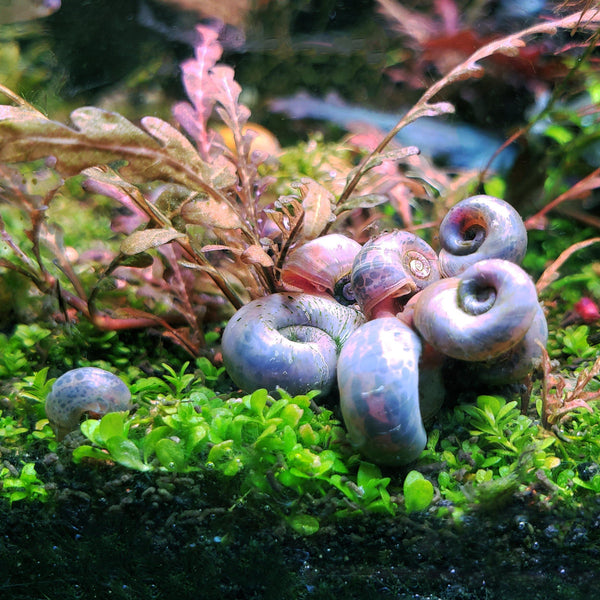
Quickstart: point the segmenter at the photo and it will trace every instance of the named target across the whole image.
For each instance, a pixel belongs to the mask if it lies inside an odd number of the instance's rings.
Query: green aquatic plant
[[[147,409],[141,408],[132,416],[122,412],[110,413],[98,420],[90,419],[81,424],[81,431],[90,443],[78,446],[73,452],[75,462],[91,460],[117,463],[127,468],[143,472],[201,473],[238,479],[240,496],[250,493],[271,497],[273,506],[281,511],[284,502],[296,507],[295,511],[286,508],[297,519],[311,499],[328,498],[338,516],[366,511],[394,514],[397,509],[387,489],[391,479],[382,475],[379,467],[358,460],[346,445],[342,428],[329,410],[316,407],[312,400],[316,393],[292,397],[281,391],[279,400],[267,395],[266,389],[241,397],[221,398],[212,389],[200,387],[176,402],[172,396],[158,397]],[[422,494],[420,504],[413,500],[411,507],[424,507]],[[412,498],[420,495],[413,489]],[[301,519],[294,526],[300,527]]]
[[[588,337],[590,330],[589,326],[585,325],[569,326],[562,330],[556,333],[556,337],[561,351],[565,354],[584,359],[588,358],[592,358],[596,356],[598,350],[589,344]]]
[[[30,325],[18,324],[10,336],[0,333],[0,346],[2,350],[0,354],[0,378],[6,378],[20,376],[31,373],[32,369],[31,363],[34,355],[40,353],[47,353],[49,348],[48,340],[51,335],[51,330],[34,323]]]
[[[44,486],[43,482],[38,478],[34,463],[24,463],[20,471],[5,466],[0,469],[0,497],[8,499],[11,505],[15,502],[25,500],[31,500],[45,502],[48,497],[48,493]]]

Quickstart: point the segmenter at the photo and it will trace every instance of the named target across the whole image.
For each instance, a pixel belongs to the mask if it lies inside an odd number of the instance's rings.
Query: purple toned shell
[[[424,289],[414,307],[413,322],[417,330],[432,346],[443,354],[460,360],[481,361],[493,359],[507,352],[522,340],[530,327],[539,308],[535,287],[528,275],[517,264],[499,259],[483,260],[470,267],[458,277],[443,279]]]
[[[431,247],[423,240],[410,232],[402,231],[395,231],[378,236],[366,243],[356,257],[352,270],[351,284],[357,301],[367,318],[393,315],[402,310],[403,306],[412,295],[440,277],[437,256]]]
[[[249,393],[261,387],[273,392],[279,385],[293,395],[317,389],[326,394],[335,382],[337,358],[341,348],[352,332],[365,321],[363,315],[353,308],[344,306],[326,296],[314,296],[307,294],[279,293],[255,300],[244,306],[231,318],[224,331],[222,341],[222,353],[225,366],[231,378],[239,387]]]
[[[59,440],[63,438],[67,433],[77,428],[82,417],[86,412],[97,419],[110,412],[128,410],[131,406],[131,393],[126,384],[117,376],[102,369],[91,367],[84,367],[71,370],[65,373],[56,380],[51,391],[46,398],[45,409],[47,417]]]
[[[443,277],[451,277],[457,275],[473,264],[483,259],[498,258],[520,264],[525,254],[527,246],[527,233],[519,213],[508,203],[503,200],[485,195],[478,195],[466,199],[456,204],[447,214],[440,225],[439,236],[442,249],[439,255],[439,266]]]
[[[546,347],[548,336],[548,329],[544,312],[539,304],[532,323],[524,338],[506,353],[501,355],[494,360],[482,363],[477,363],[474,373],[478,380],[492,385],[501,385],[522,382],[529,375],[540,362],[542,357],[542,348]]]
[[[421,351],[421,343],[416,333],[405,324],[393,317],[384,317],[368,322],[357,329],[343,346],[338,362],[338,381],[342,414],[351,442],[367,457],[379,463],[394,465],[403,465],[415,460],[425,447],[427,439],[421,416],[419,397],[419,359]]]
[[[326,293],[345,305],[354,304],[354,296],[350,288],[350,274],[354,260],[361,248],[360,243],[340,234],[330,234],[325,236],[312,240],[295,249],[284,263],[281,275],[283,284],[311,294],[321,294]]]

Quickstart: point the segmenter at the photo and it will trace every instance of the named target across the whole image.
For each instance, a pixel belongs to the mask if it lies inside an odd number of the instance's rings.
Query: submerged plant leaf
[[[138,127],[119,114],[94,107],[85,107],[77,109],[70,114],[74,128],[49,119],[35,111],[22,107],[0,106],[0,135],[3,141],[0,151],[0,160],[11,162],[22,162],[50,156],[57,157],[56,169],[64,175],[74,175],[86,168],[126,160],[127,164],[120,167],[120,172],[131,179],[145,181],[160,180],[177,182],[191,189],[204,189],[212,185],[210,166],[203,160],[185,138],[167,123],[155,118],[144,120],[148,132]]]
[[[299,184],[295,185],[299,190],[304,211],[303,232],[305,239],[309,240],[318,237],[334,218],[333,209],[334,198],[333,194],[318,182],[309,178],[303,178]]]
[[[273,260],[263,249],[260,245],[256,244],[247,247],[241,254],[241,260],[246,264],[254,264],[266,267],[270,267],[274,266]]]
[[[405,505],[407,512],[423,510],[429,506],[433,498],[434,494],[433,486],[430,481],[426,480],[420,472],[412,470],[408,473],[405,479],[403,487]]]
[[[290,525],[295,531],[301,535],[311,535],[317,532],[320,527],[318,519],[310,515],[304,514],[299,514],[291,517],[288,521]]]
[[[121,242],[121,253],[128,255],[134,255],[168,243],[176,239],[181,239],[186,237],[186,235],[174,229],[145,229],[147,230],[136,231]]]
[[[181,214],[186,223],[202,225],[206,227],[213,227],[223,229],[233,229],[242,228],[242,223],[239,216],[231,206],[224,202],[211,198],[204,198],[190,201],[182,207]]]

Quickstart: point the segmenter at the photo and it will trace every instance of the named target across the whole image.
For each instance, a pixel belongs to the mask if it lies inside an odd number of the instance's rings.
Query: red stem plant
[[[418,100],[358,166],[348,172],[345,188],[336,196],[325,184],[306,178],[292,186],[293,193],[272,199],[270,192],[271,179],[260,174],[266,154],[252,150],[253,132],[247,128],[250,112],[240,101],[240,89],[231,67],[219,63],[222,50],[214,30],[206,26],[197,27],[201,40],[195,49],[195,57],[182,64],[183,80],[190,102],[176,103],[173,115],[187,135],[166,121],[146,116],[137,126],[118,114],[93,107],[79,108],[71,113],[71,126],[50,119],[15,93],[0,84],[0,90],[13,104],[0,106],[0,184],[0,199],[24,211],[31,226],[25,233],[31,247],[26,252],[17,236],[11,235],[4,220],[0,220],[0,231],[11,257],[1,259],[0,266],[28,277],[43,294],[52,294],[104,330],[159,325],[193,354],[202,347],[202,312],[205,299],[218,297],[236,310],[250,299],[282,289],[278,273],[291,246],[324,234],[332,228],[343,229],[346,218],[357,209],[369,209],[386,200],[384,195],[368,193],[372,186],[364,184],[383,161],[402,162],[419,151],[412,147],[384,152],[395,135],[404,127],[419,118],[443,115],[455,111],[451,103],[433,101],[448,86],[483,74],[480,61],[495,55],[515,56],[536,35],[553,35],[560,29],[596,30],[600,21],[599,13],[590,9],[540,24],[487,43],[429,87]],[[56,227],[47,222],[47,209],[64,183],[60,178],[39,197],[29,197],[19,181],[19,163],[26,163],[43,158],[61,178],[83,175],[84,190],[110,197],[128,210],[130,215],[119,250],[99,272],[98,284],[87,294],[68,257]],[[123,274],[127,269],[145,271],[147,284],[169,301],[171,314],[159,317],[142,310],[99,308],[101,284],[112,278],[129,281]],[[216,116],[232,131],[235,149],[228,148],[211,124]],[[54,255],[54,273],[50,271],[43,257],[42,247]],[[154,272],[168,275],[168,282],[148,273],[158,260],[162,266]],[[597,185],[597,171],[586,183]]]

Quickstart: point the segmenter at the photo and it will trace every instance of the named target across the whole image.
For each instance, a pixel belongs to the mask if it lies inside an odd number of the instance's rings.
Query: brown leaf
[[[351,197],[336,209],[335,214],[338,215],[346,211],[353,210],[357,208],[371,208],[382,204],[388,201],[388,197],[384,194],[374,194],[376,193],[359,196],[353,196]]]
[[[57,157],[56,170],[63,175],[74,175],[86,168],[121,161],[128,161],[118,171],[131,180],[144,181],[161,180],[179,183],[193,190],[200,189],[213,194],[210,165],[204,162],[190,144],[183,140],[183,136],[169,125],[153,117],[144,122],[153,135],[136,126],[119,114],[94,107],[84,107],[71,112],[72,127],[49,119],[37,112],[27,108],[0,105],[0,159],[9,162],[29,161],[49,156]]]
[[[123,254],[132,255],[166,244],[176,239],[186,238],[185,234],[173,229],[148,229],[137,231],[132,234],[122,241],[120,249]]]
[[[241,260],[246,264],[257,264],[264,267],[271,267],[275,265],[272,259],[263,249],[260,245],[254,244],[246,248],[241,255]]]
[[[242,223],[237,213],[227,203],[210,198],[198,199],[187,203],[182,207],[181,214],[186,223],[204,225],[202,226],[224,229],[236,229],[242,227]]]
[[[300,183],[293,187],[298,187],[302,201],[302,205],[304,212],[303,235],[307,240],[315,238],[319,236],[329,223],[336,219],[333,212],[334,206],[334,197],[332,193],[316,181],[309,178],[303,178]]]

